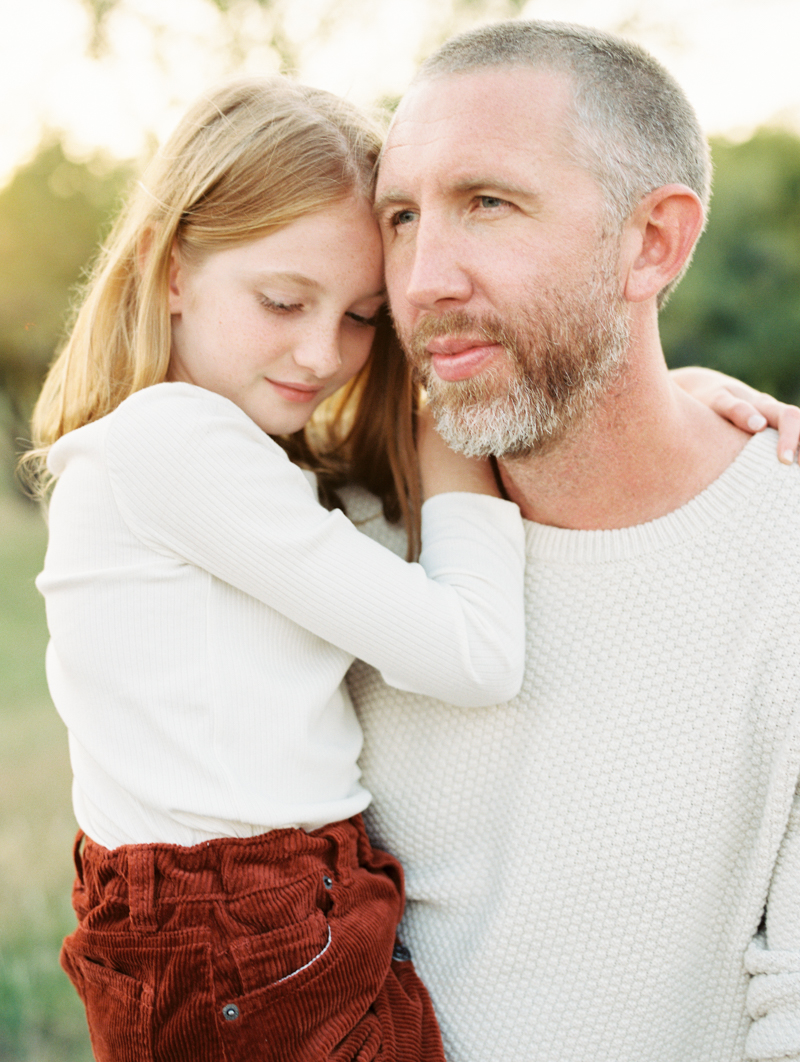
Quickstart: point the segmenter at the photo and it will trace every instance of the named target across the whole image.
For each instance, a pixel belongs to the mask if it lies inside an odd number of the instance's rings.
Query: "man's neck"
[[[524,518],[552,526],[579,529],[611,529],[637,525],[665,515],[683,505],[713,482],[735,458],[749,437],[673,384],[662,362],[653,372],[635,376],[630,373],[603,399],[588,421],[570,435],[569,439],[541,455],[499,461],[500,474],[509,497],[519,504]]]

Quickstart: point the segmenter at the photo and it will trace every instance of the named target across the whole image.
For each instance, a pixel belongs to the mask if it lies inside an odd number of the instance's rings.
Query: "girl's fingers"
[[[735,393],[733,388],[726,386],[715,391],[708,396],[708,403],[711,409],[744,431],[755,432],[762,430],[769,425],[769,419],[754,402],[750,400],[750,394],[746,397],[741,393]]]
[[[779,450],[779,459],[787,464],[791,464],[795,459],[800,441],[800,408],[793,405],[784,405],[778,414]]]

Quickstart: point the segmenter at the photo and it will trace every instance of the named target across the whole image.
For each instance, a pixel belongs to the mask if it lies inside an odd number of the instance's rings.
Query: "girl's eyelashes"
[[[303,310],[305,305],[301,302],[293,303],[271,298],[263,293],[259,293],[258,298],[262,305],[266,307],[269,311],[281,314],[287,314]],[[351,311],[344,315],[357,324],[364,327],[376,327],[382,306],[369,316]]]
[[[263,294],[259,294],[259,299],[266,308],[273,311],[281,313],[286,313],[302,309],[303,303],[286,303],[273,299]]]
[[[377,312],[370,317],[363,316],[353,312],[350,312],[346,315],[358,324],[367,327],[374,327],[377,325],[379,317],[379,312]]]

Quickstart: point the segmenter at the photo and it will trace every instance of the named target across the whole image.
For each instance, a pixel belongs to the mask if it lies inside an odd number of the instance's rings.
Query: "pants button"
[[[230,1004],[223,1006],[222,1011],[223,1017],[228,1021],[234,1021],[238,1019],[240,1015],[239,1008],[234,1004]]]

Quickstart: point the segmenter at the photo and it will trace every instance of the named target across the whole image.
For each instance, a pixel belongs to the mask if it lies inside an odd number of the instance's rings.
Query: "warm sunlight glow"
[[[256,11],[226,24],[208,0],[124,0],[108,21],[109,53],[96,61],[85,56],[91,25],[81,0],[33,0],[12,5],[5,13],[0,52],[0,85],[7,104],[0,130],[0,180],[35,150],[44,127],[67,131],[70,150],[81,155],[99,147],[121,157],[139,155],[152,137],[164,137],[188,102],[206,86],[233,72],[230,43],[236,33],[240,47],[239,71],[275,73],[278,60],[264,44],[266,17]],[[579,22],[619,31],[643,43],[673,71],[695,102],[707,131],[742,136],[758,125],[776,120],[800,130],[800,81],[797,77],[795,47],[800,35],[800,4],[795,0],[564,0],[530,0],[525,15]],[[325,0],[297,0],[288,7],[286,30],[299,44],[302,78],[367,105],[379,97],[401,93],[420,56],[446,34],[465,25],[453,19],[451,0],[351,0],[347,15],[329,29],[321,23]]]

